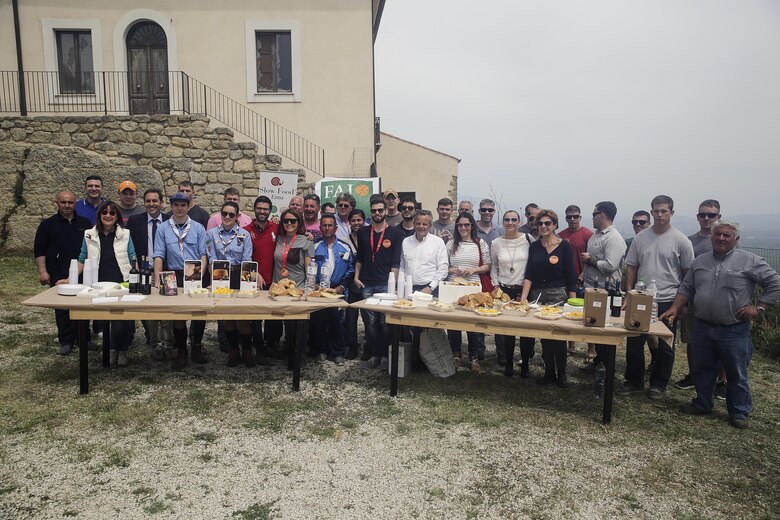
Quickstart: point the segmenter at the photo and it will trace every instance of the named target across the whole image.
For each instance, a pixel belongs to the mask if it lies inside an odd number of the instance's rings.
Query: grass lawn
[[[212,354],[211,363],[173,374],[166,363],[153,362],[139,323],[129,368],[104,370],[98,352],[90,352],[91,392],[78,396],[78,355],[58,356],[53,311],[22,307],[19,302],[40,291],[32,258],[0,257],[0,518],[361,518],[662,518],[685,519],[780,518],[780,364],[757,355],[750,368],[755,411],[749,431],[729,427],[724,402],[717,402],[713,417],[687,417],[677,410],[693,397],[693,392],[670,389],[665,399],[654,403],[642,396],[616,397],[612,425],[600,425],[600,402],[592,399],[592,377],[579,374],[582,356],[570,358],[570,389],[542,389],[529,380],[509,379],[494,371],[479,375],[464,371],[442,381],[422,372],[401,380],[399,398],[388,398],[389,377],[379,371],[364,371],[356,360],[342,367],[310,362],[304,369],[300,393],[291,393],[291,375],[283,366],[228,369],[215,344],[215,325],[208,325],[206,343]],[[674,381],[686,372],[684,346],[678,348]],[[541,377],[541,355],[536,355],[531,373]],[[495,355],[489,345],[487,369],[494,367]],[[617,374],[623,374],[623,356],[619,349]]]

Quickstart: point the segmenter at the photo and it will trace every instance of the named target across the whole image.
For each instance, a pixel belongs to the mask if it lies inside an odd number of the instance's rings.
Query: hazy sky
[[[375,49],[377,109],[384,131],[461,158],[459,192],[477,199],[488,194],[488,182],[506,207],[520,207],[530,200],[559,211],[569,203],[578,203],[589,213],[597,200],[615,200],[622,218],[629,218],[632,210],[648,208],[651,196],[662,193],[673,196],[677,211],[692,215],[703,198],[719,198],[725,214],[778,213],[780,154],[780,1],[774,0],[532,0],[500,1],[387,0]]]

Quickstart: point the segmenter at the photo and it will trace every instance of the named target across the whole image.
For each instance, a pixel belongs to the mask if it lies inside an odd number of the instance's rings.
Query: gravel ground
[[[212,363],[176,374],[151,360],[137,337],[131,367],[125,370],[101,370],[97,353],[91,353],[92,389],[88,397],[77,396],[77,355],[61,358],[55,354],[53,318],[49,312],[11,307],[1,312],[0,375],[3,404],[0,413],[0,518],[309,518],[378,519],[413,518],[728,518],[740,513],[739,498],[754,477],[777,484],[777,448],[767,451],[766,467],[737,451],[722,461],[707,446],[735,433],[722,419],[682,418],[672,410],[691,395],[681,394],[663,408],[642,400],[616,400],[616,419],[609,428],[599,424],[599,404],[589,399],[592,381],[573,373],[574,386],[567,391],[537,389],[531,382],[505,378],[495,371],[478,376],[465,370],[444,382],[422,373],[401,381],[400,398],[388,398],[389,377],[379,371],[365,371],[356,360],[343,367],[309,362],[304,370],[301,393],[290,392],[290,374],[280,365],[252,370],[225,368],[223,354],[215,353]],[[778,494],[763,491],[751,496],[750,516],[777,517]],[[752,454],[766,447],[767,437],[745,437],[743,449]],[[777,427],[777,406],[774,402],[766,426]],[[207,341],[213,341],[215,326],[208,326]],[[753,464],[753,476],[737,461]],[[541,376],[539,355],[532,370]],[[489,351],[487,365],[492,369],[495,358]]]

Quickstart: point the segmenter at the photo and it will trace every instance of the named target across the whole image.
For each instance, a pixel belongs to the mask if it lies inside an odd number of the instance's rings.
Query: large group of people
[[[476,203],[440,198],[433,213],[391,188],[370,198],[370,215],[357,208],[354,196],[341,192],[332,203],[322,204],[317,194],[295,195],[277,219],[271,217],[272,201],[261,195],[254,200],[252,217],[241,212],[241,193],[233,188],[226,189],[221,207],[212,215],[196,204],[195,186],[184,180],[167,200],[171,213],[163,213],[165,198],[160,189],[150,188],[143,193],[143,206],[137,204],[137,185],[130,179],[119,184],[117,202],[103,197],[103,180],[95,174],[85,179],[85,196],[79,200],[68,190],[56,194],[57,213],[40,224],[35,239],[35,255],[41,285],[67,283],[70,260],[97,259],[99,281],[127,282],[131,267],[145,257],[153,264],[156,284],[162,270],[175,272],[181,287],[185,261],[200,260],[204,274],[214,259],[229,262],[231,287],[239,287],[241,262],[258,262],[258,286],[263,289],[286,278],[303,287],[310,262],[317,265],[317,284],[326,275],[332,288],[352,303],[387,291],[390,275],[411,277],[413,290],[436,296],[443,280],[463,279],[486,288],[498,287],[511,298],[555,305],[581,293],[584,287],[622,286],[625,291],[653,283],[660,321],[676,336],[678,318],[683,318],[682,333],[687,345],[688,375],[674,385],[682,389],[696,388],[696,397],[684,411],[694,414],[712,413],[714,398],[725,398],[732,426],[746,428],[752,408],[747,369],[752,350],[749,331],[750,321],[780,299],[780,277],[761,258],[738,248],[739,224],[721,218],[719,202],[710,198],[701,203],[697,214],[700,230],[689,238],[672,226],[674,202],[663,194],[652,199],[649,210],[636,210],[630,219],[636,235],[625,241],[614,225],[618,209],[612,201],[597,202],[592,213],[592,230],[583,224],[581,208],[573,203],[564,209],[565,227],[554,210],[529,202],[521,212],[510,208],[499,215],[496,203],[488,197]],[[390,333],[382,312],[334,308],[316,312],[310,321],[309,354],[319,361],[342,364],[359,356],[358,320],[361,315],[366,329],[361,359],[365,368],[387,368]],[[219,346],[227,355],[227,366],[266,364],[286,357],[284,335],[294,324],[282,321],[228,321],[218,323]],[[626,395],[645,391],[645,371],[649,372],[648,398],[661,399],[671,381],[676,344],[644,334],[627,339],[625,378],[615,393]],[[142,321],[154,360],[171,360],[173,368],[183,369],[189,361],[207,363],[209,356],[203,345],[205,321],[193,321],[188,335],[186,322]],[[567,358],[575,346],[564,341],[543,339],[540,344],[545,373],[536,381],[543,385],[567,386]],[[485,334],[467,332],[467,360],[461,358],[462,332],[447,331],[456,364],[481,373],[485,357]],[[116,321],[110,328],[110,363],[125,366],[135,323]],[[515,336],[498,335],[495,339],[497,361],[506,376],[514,376]],[[74,348],[75,328],[66,311],[55,311],[60,353],[65,356]],[[530,378],[536,339],[520,337],[519,377]],[[592,374],[604,358],[604,345],[589,345],[583,372]],[[645,343],[649,346],[652,361],[645,367]],[[755,286],[764,288],[753,304]]]

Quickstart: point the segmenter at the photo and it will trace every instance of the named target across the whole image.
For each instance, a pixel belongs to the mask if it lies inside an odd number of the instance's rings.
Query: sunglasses
[[[496,209],[492,208],[479,208],[479,212],[482,213],[494,213]]]
[[[401,209],[403,211],[412,211],[416,209],[415,206],[411,205],[413,206],[402,206]]]
[[[374,209],[370,209],[371,214],[375,214],[384,213],[386,210],[383,208],[372,208]]]
[[[701,212],[696,215],[700,219],[715,219],[718,215],[719,214],[713,213],[707,213]]]
[[[116,211],[110,210],[106,210],[101,212],[101,216],[102,215],[116,216],[117,215]]]
[[[635,226],[641,226],[649,224],[649,220],[632,220],[631,223]]]
[[[460,223],[456,225],[458,226],[456,227],[461,228],[467,228],[471,227],[471,224],[469,223]]]
[[[550,226],[550,228],[553,224],[553,221],[537,221],[537,225],[539,226],[546,227]]]
[[[282,222],[284,224],[296,224],[298,223],[298,219],[291,219],[287,218],[289,219],[283,219]]]
[[[352,206],[348,203],[339,203],[338,206],[340,208],[349,208]]]
[[[515,217],[505,217],[504,219],[503,217],[503,222],[518,222],[519,220],[519,218]]]
[[[236,217],[236,213],[229,212],[225,211],[222,211],[221,214],[222,217],[229,218],[234,218]]]
[[[565,218],[567,220],[575,220],[580,219],[581,215],[566,215]]]

